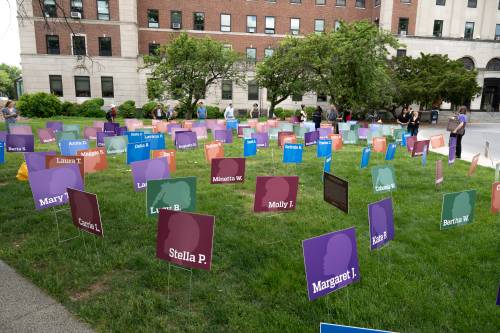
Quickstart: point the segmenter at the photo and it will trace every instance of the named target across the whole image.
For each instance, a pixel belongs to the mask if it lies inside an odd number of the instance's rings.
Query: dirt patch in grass
[[[105,275],[104,277],[99,279],[99,280],[92,284],[86,289],[85,290],[76,292],[71,295],[70,294],[70,299],[75,302],[82,301],[87,299],[97,294],[107,291],[109,288],[108,282],[109,282],[111,276],[109,275]]]

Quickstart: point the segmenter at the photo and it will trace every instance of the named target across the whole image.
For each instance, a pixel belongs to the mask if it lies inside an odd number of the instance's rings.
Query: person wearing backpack
[[[334,129],[335,133],[338,133],[338,126],[337,119],[339,115],[335,105],[332,104],[329,112],[327,116],[327,120],[331,122]]]
[[[114,104],[110,104],[110,108],[109,109],[106,113],[106,115],[105,115],[108,122],[114,122],[114,118],[115,119],[117,114],[116,110],[116,106]]]

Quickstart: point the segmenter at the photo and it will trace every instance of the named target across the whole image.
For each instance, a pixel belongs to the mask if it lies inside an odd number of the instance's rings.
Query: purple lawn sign
[[[179,133],[184,132],[191,132],[191,130],[190,129],[180,128],[172,128],[171,133],[170,132],[173,141],[175,144],[176,139],[176,135]]]
[[[97,139],[96,146],[99,147],[103,147],[105,146],[104,139],[105,137],[116,136],[114,132],[97,132]]]
[[[54,132],[63,131],[63,123],[59,121],[51,121],[46,123],[46,128],[49,128],[53,130]]]
[[[387,198],[368,205],[368,212],[370,231],[370,246],[371,250],[381,247],[390,241],[394,239],[394,219],[392,198]]]
[[[456,157],[456,146],[451,146],[450,144],[449,148],[448,161],[449,165],[454,164]]]
[[[305,146],[307,146],[316,145],[318,140],[319,140],[319,135],[318,131],[313,131],[309,132],[306,132],[304,135]]]
[[[457,142],[457,137],[451,136],[449,138],[449,146],[452,147],[450,146],[455,146],[456,148]]]
[[[192,131],[195,132],[198,140],[204,140],[208,138],[207,129],[208,128],[204,126],[200,126],[194,127],[193,125]]]
[[[116,130],[119,126],[120,127],[118,123],[109,122],[105,122],[107,123],[104,123],[104,131],[114,132],[116,135]]]
[[[311,301],[335,291],[355,282],[359,281],[360,277],[355,228],[353,227],[348,229],[333,232],[309,239],[303,240],[303,249],[304,261],[309,300]]]
[[[500,306],[500,284],[499,286],[498,293],[496,303],[496,305]]]
[[[56,206],[62,205],[68,202],[68,197],[67,188],[71,188],[83,191],[84,189],[83,181],[80,172],[79,166],[75,164],[70,164],[59,167],[32,172],[29,173],[29,181],[36,209],[40,210]]]
[[[177,123],[171,123],[167,124],[167,131],[169,135],[172,135],[172,129],[177,128],[182,128],[181,124]]]
[[[14,126],[10,126],[10,134],[27,135],[31,135],[33,134],[31,126],[27,125],[12,125]]]
[[[195,133],[191,131],[185,131],[183,132],[177,132],[176,135],[176,141],[175,139],[176,148],[179,150],[195,148],[198,146],[197,140],[196,133]]]
[[[319,135],[319,139],[328,139],[328,135],[331,134],[333,134],[333,128],[331,127],[328,127],[324,128],[318,128]]]
[[[126,133],[128,130],[129,129],[125,126],[121,127],[116,128],[115,134],[118,136],[123,136],[127,135]]]
[[[359,139],[366,139],[368,138],[368,134],[370,129],[369,128],[365,128],[361,127],[362,128],[358,128],[358,135]]]
[[[104,123],[106,122],[102,121],[94,121],[92,127],[98,128],[102,131],[104,131]]]
[[[268,133],[264,132],[254,133],[256,132],[250,134],[252,139],[256,139],[257,148],[268,148],[269,146],[269,137]]]
[[[38,136],[40,143],[45,144],[49,143],[56,142],[55,132],[52,129],[48,128],[39,128],[38,130],[37,128]]]
[[[32,135],[16,135],[8,134],[6,140],[6,151],[9,152],[33,152],[34,150],[34,136]]]
[[[203,121],[195,121],[197,122],[193,122],[192,125],[192,129],[194,128],[205,127],[206,129],[206,123]]]
[[[97,138],[97,132],[102,130],[95,127],[84,127],[83,135],[85,139],[90,140],[96,140]]]
[[[7,132],[5,131],[0,131],[0,141],[2,142],[6,142]]]
[[[28,152],[24,154],[24,158],[28,169],[28,173],[29,173],[46,169],[46,165],[45,156],[50,155],[54,156],[57,153],[54,151],[50,151],[46,152]]]
[[[226,143],[227,137],[227,130],[225,129],[221,129],[223,130],[215,130],[214,133],[214,139],[215,141],[219,141],[223,143]]]
[[[291,116],[290,121],[291,123],[296,124],[300,122],[299,117],[297,116]]]
[[[146,190],[148,180],[157,180],[166,179],[170,178],[170,175],[168,161],[168,157],[160,158],[147,160],[139,161],[131,163],[131,166],[134,183],[134,190],[137,192]]]

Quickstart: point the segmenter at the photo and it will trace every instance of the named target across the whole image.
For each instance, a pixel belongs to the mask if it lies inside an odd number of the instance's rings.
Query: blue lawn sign
[[[144,136],[144,132],[132,131],[134,132],[127,132],[128,142],[131,143],[136,143],[145,141]]]
[[[328,156],[332,154],[332,140],[328,139],[326,140],[318,140],[317,145],[317,157],[324,157]]]
[[[244,157],[253,156],[255,156],[257,151],[257,140],[255,139],[245,139],[244,142]]]
[[[389,331],[380,330],[374,329],[362,328],[350,326],[338,325],[336,324],[320,323],[320,333],[392,333]]]
[[[5,161],[5,142],[1,141],[0,142],[0,164],[3,164]]]
[[[61,155],[68,156],[75,156],[79,150],[84,150],[89,149],[89,147],[88,140],[61,140],[59,144]]]
[[[396,144],[394,143],[390,143],[387,148],[385,159],[385,160],[390,161],[394,159],[396,150]]]
[[[166,147],[164,133],[155,133],[153,134],[144,134],[144,141],[149,142],[150,144],[150,149],[153,150],[157,150],[166,149]]]
[[[238,120],[236,119],[229,119],[227,120],[226,121],[226,128],[229,129],[233,129],[237,130],[238,126]]]
[[[367,167],[369,163],[371,153],[371,149],[368,147],[364,147],[366,148],[363,148],[360,167],[362,169]]]
[[[283,163],[301,163],[302,161],[303,144],[295,144],[285,143],[284,148]]]
[[[411,134],[409,133],[403,133],[402,138],[402,147],[406,147],[407,138],[411,136]]]
[[[324,161],[323,172],[326,173],[331,173],[331,165],[332,157],[330,154],[328,157],[327,155]],[[322,176],[323,178],[323,175]]]
[[[138,161],[147,160],[150,158],[150,143],[148,142],[139,142],[137,143],[129,143],[127,146],[127,164]]]
[[[424,166],[425,167],[427,162],[428,146],[427,144],[425,147],[424,145],[422,156],[422,166]]]

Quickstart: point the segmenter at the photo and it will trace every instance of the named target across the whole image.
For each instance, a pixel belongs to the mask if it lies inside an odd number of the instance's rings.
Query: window
[[[315,1],[316,5],[324,5],[326,4],[326,0],[317,0]]]
[[[171,23],[171,28],[174,29],[181,29],[182,27],[182,12],[180,11],[171,11],[170,15]]]
[[[402,3],[411,4],[411,0],[400,0],[401,2]]]
[[[70,12],[73,13],[78,13],[80,14],[80,18],[83,18],[83,4],[82,0],[71,0],[70,3]]]
[[[105,98],[113,98],[114,96],[114,92],[113,77],[104,76],[102,77],[101,78],[101,83],[102,97]]]
[[[203,31],[204,29],[205,18],[205,14],[202,12],[195,12],[193,15],[193,29],[195,30],[199,30]]]
[[[231,15],[229,14],[221,14],[220,17],[220,30],[223,32],[230,32],[231,30]]]
[[[301,0],[290,0],[290,3],[295,4],[300,4],[301,2]]]
[[[380,6],[381,4],[381,0],[374,0],[374,7]]]
[[[57,17],[57,9],[55,0],[44,0],[43,2],[44,6],[43,10],[46,17]]]
[[[446,4],[446,0],[436,0],[436,5],[443,6],[447,5]]]
[[[60,75],[49,75],[49,81],[50,93],[57,96],[62,97],[63,95],[62,76]]]
[[[475,67],[474,61],[469,57],[464,57],[457,60],[460,61],[461,61],[466,69],[469,70],[473,70]]]
[[[230,80],[223,80],[222,83],[222,99],[225,100],[231,100],[232,98],[232,81]]]
[[[500,24],[496,24],[495,35],[495,40],[500,40]]]
[[[109,3],[109,1],[107,0],[97,0],[97,19],[100,20],[110,20]]]
[[[160,46],[160,44],[154,43],[149,43],[149,55],[156,55]]]
[[[257,20],[256,16],[252,15],[248,15],[250,16],[247,16],[247,32],[250,33],[254,33],[256,32],[257,24]]]
[[[223,44],[223,50],[226,51],[231,51],[232,49],[232,45],[230,44]]]
[[[336,0],[336,6],[346,6],[346,0]]]
[[[296,102],[301,101],[302,101],[303,97],[302,95],[298,94],[293,94],[292,97],[292,101]]]
[[[72,36],[73,50],[73,55],[86,55],[86,40],[85,36]]]
[[[247,48],[246,51],[246,56],[247,62],[251,63],[255,63],[256,61],[256,48]]]
[[[323,19],[316,19],[315,22],[314,27],[314,31],[317,33],[321,33],[325,31],[325,20]]]
[[[258,100],[259,98],[259,89],[258,85],[256,81],[249,81],[248,84],[248,100]]]
[[[75,83],[75,87],[76,97],[91,97],[90,82],[90,80],[88,76],[76,76],[74,77]]]
[[[468,8],[477,8],[477,0],[468,0]]]
[[[396,56],[399,57],[405,57],[407,52],[406,49],[398,49],[397,52]]]
[[[46,42],[47,50],[47,54],[60,54],[59,36],[57,35],[46,35]]]
[[[400,35],[407,35],[408,33],[409,19],[407,18],[399,18],[398,33]]]
[[[365,0],[356,0],[355,3],[355,7],[360,8],[365,8]]]
[[[443,21],[444,20],[434,20],[433,35],[433,36],[438,37],[442,37]]]
[[[290,21],[290,31],[292,35],[298,35],[300,32],[300,19],[298,18],[291,18]]]
[[[334,30],[336,31],[340,28],[341,24],[341,21],[337,20],[336,20],[334,24]]]
[[[111,37],[100,37],[98,38],[99,46],[99,56],[112,56]]]
[[[148,12],[148,27],[151,28],[159,28],[159,11],[156,9],[148,9],[147,14]]]
[[[317,97],[317,102],[327,102],[327,95],[325,94],[318,94]]]
[[[270,34],[275,34],[275,17],[273,16],[266,16],[265,19],[265,33]]]
[[[474,31],[474,22],[466,22],[465,24],[464,39],[473,39]]]
[[[500,71],[500,58],[493,58],[487,63],[486,68],[487,71]]]
[[[273,55],[274,51],[274,49],[269,47],[265,49],[264,52],[264,57],[271,57]]]

